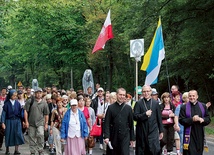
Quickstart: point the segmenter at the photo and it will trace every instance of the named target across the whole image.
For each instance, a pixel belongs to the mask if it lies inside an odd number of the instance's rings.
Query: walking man
[[[92,101],[91,107],[94,109],[95,115],[97,118],[103,120],[104,118],[105,110],[107,107],[104,100],[105,99],[104,94],[105,93],[103,88],[101,87],[97,89],[97,95]],[[101,134],[101,136],[99,138],[100,145],[100,149],[103,149],[103,134]]]
[[[160,155],[160,146],[159,139],[160,141],[163,137],[163,130],[162,119],[159,104],[159,102],[151,97],[152,90],[150,86],[143,86],[142,88],[142,92],[143,98],[136,102],[134,109],[134,120],[137,121],[136,130],[136,155]]]
[[[200,103],[197,99],[198,99],[198,94],[196,90],[191,90],[188,95],[189,99],[189,102],[182,106],[180,110],[179,119],[179,123],[184,126],[184,140],[183,155],[201,155],[203,154],[204,146],[204,137],[205,139],[204,127],[210,123],[211,121],[206,105],[204,103]]]
[[[29,139],[29,143],[31,155],[35,155],[37,151],[40,154],[38,155],[43,155],[44,135],[44,130],[47,130],[48,128],[48,117],[49,111],[48,106],[45,100],[42,99],[42,90],[41,88],[37,88],[35,91],[35,98],[36,99],[32,98],[26,102],[24,109],[25,109],[25,115],[26,127],[29,128],[28,131]]]
[[[129,155],[129,149],[130,143],[132,147],[133,146],[134,136],[133,115],[131,106],[130,106],[125,103],[126,95],[126,90],[123,88],[119,88],[117,91],[117,101],[113,104],[109,105],[106,113],[104,127],[104,131],[105,143],[108,144],[107,152],[107,155]],[[111,150],[109,146],[111,146],[109,144],[111,144],[113,149],[111,152]]]

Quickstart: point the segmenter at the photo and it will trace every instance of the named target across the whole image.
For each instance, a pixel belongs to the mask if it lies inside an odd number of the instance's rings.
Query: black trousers
[[[163,138],[160,142],[161,150],[165,144],[166,146],[167,152],[169,152],[173,151],[174,137],[174,131],[175,133],[174,129],[173,124],[169,125],[164,125],[163,128],[164,126]]]

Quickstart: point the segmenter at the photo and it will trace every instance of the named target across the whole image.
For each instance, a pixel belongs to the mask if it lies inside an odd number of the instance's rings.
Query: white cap
[[[38,87],[34,90],[36,94],[36,92],[42,92],[42,89]]]
[[[12,86],[10,85],[9,84],[7,88],[8,90],[12,89]]]
[[[46,99],[51,99],[52,95],[51,94],[47,94],[46,97]]]
[[[152,88],[152,95],[157,95],[158,93],[156,89],[154,88]]]
[[[104,89],[101,87],[99,87],[97,91],[103,91],[104,93]]]
[[[67,95],[63,95],[62,98],[64,99],[68,99],[68,96]]]
[[[76,99],[71,99],[70,102],[71,107],[73,105],[77,105],[78,103]]]

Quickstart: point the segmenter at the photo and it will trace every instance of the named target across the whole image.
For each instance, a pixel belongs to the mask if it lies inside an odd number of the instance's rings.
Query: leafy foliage
[[[68,1],[46,1],[38,3],[38,1],[31,1],[31,3],[27,3],[26,1],[21,1],[16,5],[12,5],[9,15],[5,19],[7,27],[6,32],[7,36],[5,45],[8,49],[6,51],[11,62],[9,64],[16,64],[20,63],[24,70],[26,69],[32,78],[44,79],[44,75],[48,78],[56,79],[52,83],[61,87],[65,87],[65,80],[70,74],[70,68],[78,69],[86,65],[81,61],[85,59],[84,45],[85,47],[84,36],[84,26],[85,20],[78,8],[78,5],[71,3]],[[29,79],[26,79],[27,84],[29,85]],[[19,78],[23,80],[24,76]],[[78,67],[74,65],[78,63]]]
[[[90,68],[93,72],[95,82],[99,82],[106,89],[114,91],[121,86],[132,92],[135,84],[135,61],[129,57],[129,41],[132,39],[144,38],[145,42],[145,53],[149,46],[157,25],[158,17],[161,16],[166,54],[166,59],[163,61],[158,84],[154,85],[160,93],[168,91],[168,78],[170,83],[179,85],[182,92],[192,89],[198,89],[202,101],[213,100],[214,91],[212,87],[214,74],[213,57],[214,25],[214,2],[211,0],[203,1],[191,0],[161,0],[157,1],[139,0],[113,0],[109,1],[103,0],[78,0],[74,1],[66,0],[29,0],[21,0],[17,2],[10,1],[10,2],[1,1],[0,12],[0,55],[1,59],[0,70],[1,74],[0,78],[1,82],[1,86],[19,81],[23,81],[24,85],[30,85],[32,78],[38,78],[41,86],[49,86],[55,83],[58,87],[65,88],[70,88],[70,70],[73,69],[74,77],[74,88],[81,89],[81,80],[84,70]],[[111,19],[115,38],[107,42],[104,50],[91,54],[91,52],[105,20],[109,8],[111,8]],[[146,73],[139,70],[139,84],[143,86]],[[140,68],[142,62],[139,62],[137,67]]]

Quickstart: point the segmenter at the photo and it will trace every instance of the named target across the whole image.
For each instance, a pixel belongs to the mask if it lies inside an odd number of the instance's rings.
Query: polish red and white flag
[[[99,35],[95,45],[93,49],[92,54],[99,50],[100,50],[104,49],[105,45],[105,44],[108,40],[113,38],[114,37],[113,34],[111,22],[110,15],[110,9],[109,11],[104,24]]]

